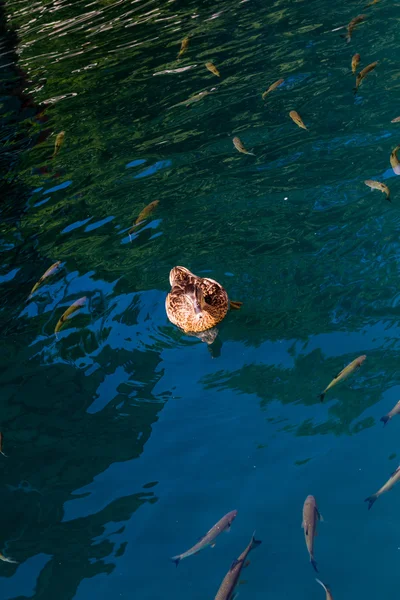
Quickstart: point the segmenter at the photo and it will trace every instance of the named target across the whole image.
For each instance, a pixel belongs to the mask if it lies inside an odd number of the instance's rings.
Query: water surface
[[[335,598],[395,596],[400,542],[396,490],[379,500],[369,514],[363,502],[396,468],[399,423],[395,419],[383,430],[378,420],[399,400],[400,317],[398,283],[400,185],[389,164],[390,151],[399,143],[399,125],[389,123],[399,112],[398,36],[400,7],[385,0],[367,9],[355,2],[299,1],[156,1],[97,0],[90,2],[8,0],[1,8],[0,50],[2,173],[0,248],[1,422],[6,458],[0,456],[2,505],[0,551],[20,564],[0,563],[1,596],[4,600],[179,599],[213,599],[223,577],[255,531],[264,544],[253,553],[240,590],[242,599],[324,598],[309,562],[300,525],[302,505],[307,494],[314,494],[324,518],[315,548],[322,579],[330,584]],[[212,348],[178,331],[167,319],[164,306],[170,268],[178,264],[221,282],[243,308],[228,315]],[[231,532],[211,548],[175,567],[167,558],[187,549],[227,511],[239,510]],[[348,362],[362,354],[369,356],[358,375],[319,401],[317,395]],[[361,53],[361,68],[378,59],[379,65],[354,96],[350,62],[354,53]],[[54,338],[53,329],[65,309],[83,295],[89,302]],[[361,12],[368,14],[348,45],[334,30]],[[142,208],[159,199],[158,210],[129,237],[128,232]],[[364,179],[379,179],[391,187],[393,203],[363,185]],[[35,282],[57,260],[63,267],[25,302]],[[255,156],[237,154],[231,141],[237,135]],[[309,130],[297,129],[287,113],[297,109]],[[261,94],[280,77],[285,83],[262,102]],[[65,142],[53,160],[55,136],[65,130]],[[181,40],[190,36],[188,51],[177,61]],[[220,69],[220,80],[204,67],[209,60]],[[206,91],[200,100],[186,106],[187,99]]]

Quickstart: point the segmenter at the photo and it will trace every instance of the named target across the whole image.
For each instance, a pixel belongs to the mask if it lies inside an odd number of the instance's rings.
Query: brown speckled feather
[[[185,268],[178,266],[171,270],[169,279],[172,288],[166,299],[166,310],[169,320],[186,332],[199,332],[207,330],[213,327],[225,317],[228,311],[229,305],[228,295],[222,286],[217,282],[211,279],[198,277]],[[185,294],[185,289],[189,284],[201,288],[205,302],[203,309],[200,313],[196,314],[193,305]]]

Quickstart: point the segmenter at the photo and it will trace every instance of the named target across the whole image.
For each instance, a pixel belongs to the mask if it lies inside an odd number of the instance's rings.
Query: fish
[[[239,137],[234,137],[233,140],[234,147],[238,150],[238,152],[246,154],[255,156],[255,154],[251,152],[247,151]]]
[[[314,558],[314,539],[317,533],[317,520],[324,520],[318,510],[315,498],[311,495],[308,495],[304,503],[302,527],[304,531],[306,545],[309,553],[311,563],[316,572],[318,573],[317,564]]]
[[[130,235],[135,229],[140,224],[154,211],[159,203],[159,200],[155,200],[146,206],[139,214],[133,226],[129,231],[128,234]]]
[[[55,157],[58,153],[63,143],[65,135],[65,133],[66,132],[62,131],[61,132],[57,134],[55,141],[54,152],[52,156],[52,158],[56,158]]]
[[[213,88],[209,91],[205,90],[197,94],[182,102],[176,104],[168,108],[174,108],[178,106],[189,106],[194,103],[199,101],[204,97],[212,93],[217,88]]]
[[[366,7],[372,6],[373,5],[379,2],[381,0],[373,0],[367,4]]]
[[[216,538],[224,531],[229,531],[232,524],[237,515],[237,511],[233,510],[224,516],[203,536],[199,540],[193,547],[183,553],[173,557],[170,560],[174,562],[177,567],[181,560],[199,552],[208,546],[214,547]]]
[[[400,148],[400,145],[395,148],[394,148],[391,153],[390,158],[390,163],[392,167],[395,174],[400,175],[400,164],[399,160],[397,156],[397,153]]]
[[[215,597],[215,600],[232,600],[234,596],[234,590],[239,581],[240,575],[243,567],[246,566],[246,559],[251,550],[255,548],[261,544],[261,541],[255,539],[255,531],[246,549],[239,555],[238,559],[234,560],[228,572],[224,578]]]
[[[361,58],[359,53],[357,53],[352,57],[351,66],[353,75],[354,74],[355,74],[357,68],[360,62],[360,58]]]
[[[395,123],[400,122],[400,116],[395,118],[391,121],[391,123]]]
[[[271,85],[269,87],[262,95],[262,99],[264,100],[267,95],[281,85],[284,81],[282,78],[278,80]]]
[[[392,417],[398,414],[400,414],[400,402],[399,400],[396,404],[385,416],[381,417],[380,422],[381,420],[384,424],[384,427],[392,418]]]
[[[15,560],[11,558],[5,557],[1,552],[0,555],[0,560],[4,562],[18,564],[18,561]]]
[[[362,355],[354,360],[335,376],[331,382],[319,396],[321,402],[324,400],[325,396],[329,389],[330,389],[338,383],[345,380],[357,370],[359,369],[366,358],[366,355]]]
[[[295,111],[290,111],[289,115],[290,117],[299,127],[304,129],[307,130],[307,128],[301,118],[299,114]]]
[[[365,502],[368,502],[368,509],[369,511],[379,496],[388,491],[391,490],[394,485],[399,481],[400,477],[400,465],[392,474],[387,482],[374,494],[365,499]]]
[[[368,65],[358,74],[356,78],[356,82],[355,93],[356,93],[362,81],[370,71],[374,70],[378,63],[378,61],[376,61]]]
[[[365,180],[364,182],[366,185],[372,189],[375,189],[381,192],[386,194],[386,197],[389,202],[391,202],[390,197],[390,191],[388,187],[388,186],[383,183],[377,181],[371,180]]]
[[[182,41],[180,50],[177,56],[177,59],[179,59],[186,51],[188,47],[189,43],[189,37],[185,37]]]
[[[0,434],[0,455],[1,453],[4,457],[8,457],[7,456],[3,451],[3,435],[1,431]]]
[[[46,279],[55,273],[58,269],[61,264],[61,261],[57,261],[57,262],[51,265],[40,278],[36,284],[33,287],[27,299],[29,301],[34,293],[43,282]]]
[[[84,296],[75,301],[63,314],[57,323],[54,332],[56,334],[60,331],[65,322],[71,314],[72,314],[78,310],[86,303],[87,298],[88,297]]]
[[[209,62],[207,62],[206,64],[205,62],[205,67],[212,73],[218,77],[221,77],[219,70],[217,69],[213,63]]]
[[[357,24],[358,24],[365,20],[366,16],[366,15],[361,14],[351,20],[347,27],[347,34],[340,36],[345,38],[348,44],[351,40],[352,33]]]
[[[316,580],[324,589],[326,593],[326,600],[333,600],[333,597],[331,592],[328,586],[326,585],[320,580],[316,578]]]

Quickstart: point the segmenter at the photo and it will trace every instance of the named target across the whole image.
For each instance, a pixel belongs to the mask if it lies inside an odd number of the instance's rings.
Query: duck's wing
[[[175,285],[167,296],[166,298],[165,305],[167,315],[170,321],[176,325],[181,326],[181,321],[183,321],[185,315],[190,307],[188,305],[187,300],[184,293],[184,285]]]
[[[172,288],[167,297],[168,301],[171,306],[180,306],[185,299],[185,284],[175,284]]]
[[[223,287],[219,283],[214,280],[208,278],[200,279],[200,283],[206,303],[212,306],[217,307],[224,307],[228,305],[228,297],[227,293]]]
[[[194,283],[198,278],[186,268],[181,266],[175,266],[170,272],[169,279],[171,287],[181,284]]]

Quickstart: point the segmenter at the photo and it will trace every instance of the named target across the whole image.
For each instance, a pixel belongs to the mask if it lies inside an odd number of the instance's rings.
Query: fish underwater
[[[347,27],[347,34],[342,35],[341,37],[344,37],[348,44],[351,40],[352,34],[355,27],[360,23],[365,20],[366,16],[366,15],[361,14],[363,15],[359,15],[351,20]]]
[[[356,86],[354,90],[355,94],[356,93],[361,83],[368,73],[376,68],[378,61],[376,61],[368,65],[357,75],[356,80]]]
[[[338,383],[342,382],[355,372],[355,371],[359,369],[366,358],[366,355],[362,355],[354,360],[335,376],[331,382],[319,396],[321,402],[324,400],[325,396],[329,389],[330,389]]]
[[[317,533],[317,524],[318,520],[323,520],[318,510],[315,498],[311,495],[308,495],[304,503],[302,527],[304,531],[306,545],[309,553],[311,563],[316,572],[318,572],[317,565],[314,556],[314,540]]]
[[[233,140],[234,147],[239,151],[237,152],[243,153],[249,155],[255,156],[255,154],[251,152],[247,151],[239,137],[234,137]]]
[[[273,91],[278,87],[284,82],[284,79],[279,79],[271,85],[269,87],[262,95],[262,99],[264,100],[269,93]]]
[[[87,297],[84,296],[75,301],[63,314],[57,323],[54,332],[56,334],[59,332],[69,317],[71,315],[78,310],[83,307],[86,302],[87,298]]]
[[[304,123],[299,114],[295,111],[290,111],[289,115],[296,125],[301,128],[307,130],[307,128]]]
[[[147,205],[140,213],[131,229],[129,230],[128,234],[131,235],[140,224],[147,219],[150,214],[155,210],[159,203],[159,200],[155,200]]]
[[[368,503],[368,510],[370,510],[377,498],[384,493],[392,489],[392,488],[400,479],[400,465],[392,474],[388,481],[374,494],[364,500]]]
[[[58,269],[61,264],[61,261],[57,261],[57,262],[50,266],[40,278],[36,284],[33,287],[27,300],[30,300],[32,296],[34,293],[43,282],[46,279],[55,273]]]
[[[396,404],[385,416],[381,417],[380,421],[384,423],[384,427],[395,415],[400,414],[400,402],[399,400]]]
[[[331,592],[329,588],[320,580],[316,578],[316,580],[324,589],[326,593],[326,600],[333,600],[333,597]]]
[[[56,137],[54,149],[54,154],[53,152],[52,158],[56,158],[55,157],[58,153],[63,143],[65,135],[65,131],[61,131]]]
[[[19,562],[11,558],[5,557],[1,552],[0,554],[0,560],[4,562],[16,564]]]
[[[390,197],[390,191],[388,187],[383,183],[377,181],[371,180],[365,180],[364,183],[373,190],[374,189],[386,194],[386,197],[389,202],[391,202]]]
[[[400,116],[398,117],[397,117],[392,120],[391,119],[391,123],[395,123],[400,122]]]
[[[237,515],[237,511],[235,510],[228,513],[223,517],[203,536],[199,540],[193,547],[181,554],[173,557],[170,560],[174,562],[178,566],[179,562],[184,559],[199,552],[208,546],[214,547],[216,538],[224,531],[229,531],[233,522]]]
[[[400,148],[400,145],[394,148],[391,153],[390,158],[390,163],[394,172],[396,175],[400,175],[400,164],[399,160],[397,156],[397,153]]]
[[[232,600],[234,596],[234,591],[239,580],[240,575],[243,568],[246,564],[247,557],[251,550],[261,544],[261,541],[255,539],[255,531],[248,545],[238,558],[238,559],[233,562],[228,572],[224,578],[215,597],[215,600]]]
[[[177,60],[178,59],[187,51],[189,44],[189,37],[185,37],[182,41],[180,50],[177,56]]]
[[[217,69],[213,63],[209,62],[205,63],[205,66],[210,72],[218,77],[221,77],[219,70]]]
[[[360,62],[360,54],[356,53],[352,58],[351,64],[352,72],[354,75]]]
[[[199,101],[216,90],[218,88],[211,88],[210,92],[206,90],[192,96],[186,100],[182,102],[176,104],[168,108],[171,109],[180,106],[189,106]]]

